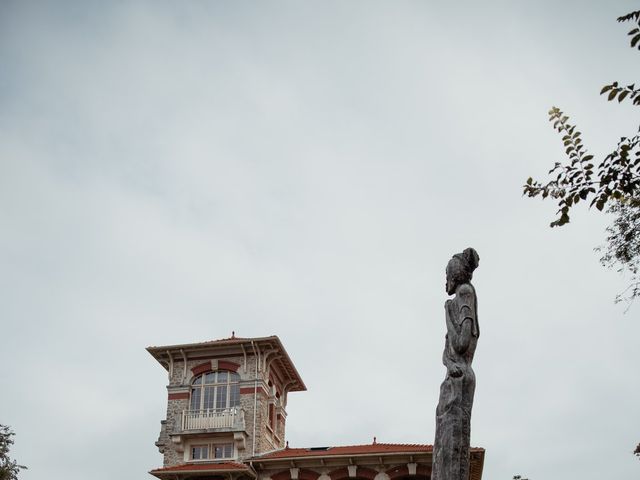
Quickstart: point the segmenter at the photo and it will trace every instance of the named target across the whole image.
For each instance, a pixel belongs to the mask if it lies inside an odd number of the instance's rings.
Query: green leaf
[[[613,100],[616,96],[618,91],[617,89],[612,89],[608,96],[608,101],[609,101]]]
[[[569,223],[569,216],[567,213],[563,213],[561,217],[559,222],[559,226],[561,226],[567,223]]]
[[[638,42],[639,40],[640,42],[640,34],[636,34],[631,40],[631,47],[635,47]]]
[[[624,91],[619,95],[618,100],[620,102],[622,102],[624,99],[629,93],[629,91]]]
[[[600,94],[601,95],[605,93],[613,88],[612,85],[606,85],[601,89]]]

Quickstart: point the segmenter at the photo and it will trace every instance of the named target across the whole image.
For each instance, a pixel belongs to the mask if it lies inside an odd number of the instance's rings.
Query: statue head
[[[472,248],[467,248],[461,253],[455,254],[448,263],[446,269],[446,292],[450,295],[454,294],[458,286],[465,283],[469,283],[472,279],[473,272],[477,267],[479,263],[479,254]]]

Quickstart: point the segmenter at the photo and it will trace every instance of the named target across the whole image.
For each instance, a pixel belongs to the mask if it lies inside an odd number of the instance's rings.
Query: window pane
[[[240,387],[238,383],[235,383],[230,385],[230,398],[229,405],[230,407],[237,406],[239,405],[240,401]]]
[[[203,386],[204,394],[203,409],[207,409],[214,408],[214,397],[215,387],[209,386],[205,386],[204,388]]]
[[[215,383],[215,372],[210,372],[212,373],[207,373],[205,376],[205,383],[207,384],[211,384]]]
[[[203,378],[202,376],[198,376],[193,382],[194,385],[200,385],[202,382],[202,378]]]
[[[231,458],[233,455],[233,444],[222,444],[220,445],[214,445],[213,448],[214,454],[214,458]]]
[[[203,459],[208,459],[208,445],[198,445],[192,447],[192,459],[196,460]]]
[[[225,371],[219,371],[218,373],[218,377],[217,382],[220,383],[227,383],[227,377],[228,379],[227,372]]]
[[[229,381],[232,382],[239,382],[240,378],[239,374],[238,374],[235,372],[229,372]]]
[[[191,402],[190,406],[191,410],[196,410],[200,409],[200,408],[201,387],[192,389],[191,396]]]
[[[226,385],[222,385],[217,387],[217,391],[216,408],[225,408],[228,406],[227,403],[227,387]]]

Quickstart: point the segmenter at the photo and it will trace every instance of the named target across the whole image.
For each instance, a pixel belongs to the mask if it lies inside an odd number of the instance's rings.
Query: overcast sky
[[[472,445],[486,448],[485,480],[507,480],[520,473],[534,480],[639,478],[640,463],[631,453],[640,440],[639,375],[640,303],[627,312],[612,300],[626,285],[619,273],[601,267],[593,248],[602,243],[608,219],[598,212],[576,211],[569,226],[551,230],[555,204],[521,197],[521,185],[528,176],[541,177],[563,156],[562,143],[547,121],[547,110],[557,104],[579,124],[588,147],[599,156],[637,129],[637,109],[607,102],[597,94],[605,83],[639,81],[639,53],[628,47],[628,25],[616,24],[616,17],[639,7],[632,2],[521,2],[349,1],[31,2],[3,0],[0,4],[0,360],[0,421],[17,432],[12,456],[29,467],[21,479],[144,479],[163,459],[154,446],[166,408],[166,372],[144,349],[148,346],[239,336],[279,335],[309,389],[289,396],[287,437],[293,447],[382,442],[433,443],[438,388],[446,372],[441,363],[444,332],[444,268],[451,255],[473,245],[482,257],[474,281],[478,293],[481,333],[475,363],[477,386],[472,425]]]

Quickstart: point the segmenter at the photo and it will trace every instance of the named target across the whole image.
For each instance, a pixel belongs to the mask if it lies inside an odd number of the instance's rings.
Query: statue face
[[[457,277],[456,273],[459,261],[458,263],[454,257],[448,263],[446,269],[446,282],[445,289],[447,294],[452,295],[454,294],[457,287],[457,281],[456,277]]]
[[[454,257],[448,262],[446,269],[446,292],[450,295],[455,294],[457,287],[462,284],[470,281],[470,275],[465,269],[465,267],[458,258]]]

